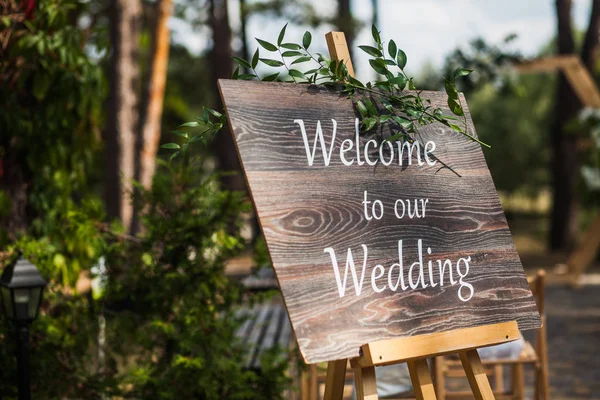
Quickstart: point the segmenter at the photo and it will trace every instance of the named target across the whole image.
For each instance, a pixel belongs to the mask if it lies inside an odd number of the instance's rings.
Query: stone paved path
[[[587,285],[577,289],[572,289],[567,286],[558,286],[552,285],[547,287],[546,296],[547,305],[549,358],[550,368],[551,399],[600,399],[600,285]]]

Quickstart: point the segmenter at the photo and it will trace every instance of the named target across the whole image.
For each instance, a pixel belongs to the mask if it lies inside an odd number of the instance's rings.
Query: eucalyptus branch
[[[365,45],[357,46],[370,56],[369,63],[372,69],[382,78],[378,81],[364,83],[349,75],[346,66],[343,62],[329,59],[318,53],[316,58],[309,49],[313,37],[307,30],[303,35],[301,43],[284,42],[287,24],[281,30],[275,43],[256,38],[261,50],[279,54],[279,59],[260,57],[258,47],[250,61],[236,57],[232,57],[239,65],[232,77],[234,79],[289,82],[315,84],[330,86],[342,85],[342,93],[346,93],[351,99],[359,114],[363,132],[380,136],[384,130],[375,128],[389,126],[390,136],[380,140],[411,140],[411,134],[418,134],[418,128],[434,123],[440,123],[473,141],[487,148],[491,147],[468,132],[468,122],[454,81],[473,72],[464,68],[457,68],[451,77],[444,79],[448,108],[457,117],[461,117],[463,127],[451,121],[459,119],[444,114],[441,108],[432,108],[430,99],[424,98],[406,73],[407,56],[403,50],[398,48],[392,39],[384,46],[376,26],[372,25],[372,36],[376,46]],[[171,159],[186,151],[188,145],[194,141],[207,141],[206,133],[211,132],[215,135],[226,123],[224,114],[204,107],[202,120],[188,123],[180,127],[206,126],[206,130],[190,138],[185,131],[172,131],[187,140],[181,146],[176,143],[169,143],[161,147],[176,150]],[[271,68],[276,68],[275,72],[260,78],[256,69],[259,62]],[[299,70],[296,65],[311,63],[309,69]],[[288,77],[280,77],[282,66],[287,72]],[[239,74],[240,67],[244,68],[252,73]],[[313,68],[313,62],[317,64],[317,68]],[[291,63],[286,58],[292,59]]]
[[[287,65],[281,51],[281,49],[279,46],[277,49],[279,53],[281,59],[284,67],[285,67],[289,75],[290,69]],[[294,76],[290,75],[295,84],[297,82]]]

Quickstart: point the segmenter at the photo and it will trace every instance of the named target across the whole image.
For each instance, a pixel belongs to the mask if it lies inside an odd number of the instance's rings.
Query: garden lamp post
[[[15,262],[5,268],[0,279],[0,290],[5,316],[15,324],[17,336],[17,359],[19,400],[28,400],[32,397],[30,391],[29,354],[29,324],[37,317],[44,287],[47,283],[40,274],[36,266],[22,256],[22,252],[19,252],[19,256]]]

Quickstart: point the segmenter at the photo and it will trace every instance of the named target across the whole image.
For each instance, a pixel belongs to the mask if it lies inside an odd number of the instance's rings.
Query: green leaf
[[[296,64],[303,63],[311,60],[311,57],[307,56],[303,56],[298,58],[291,63],[291,65]]]
[[[311,33],[308,31],[306,31],[303,36],[302,42],[305,49],[308,49],[311,43],[312,37]]]
[[[180,146],[176,143],[166,143],[161,146],[161,148],[166,149],[180,149]]]
[[[318,70],[317,73],[321,75],[329,75],[330,72],[329,69],[325,68],[322,68]]]
[[[393,40],[390,40],[389,44],[388,42],[388,52],[391,58],[394,59],[396,58],[397,52],[397,47],[394,41]]]
[[[329,69],[332,73],[336,74],[335,73],[337,69],[338,64],[336,60],[331,60],[329,63]]]
[[[262,58],[258,59],[265,64],[274,67],[279,67],[284,65],[284,63],[278,60]]]
[[[286,30],[288,24],[286,23],[281,30],[278,37],[277,44],[279,46],[280,46],[284,38]]]
[[[289,57],[302,56],[306,55],[303,53],[298,51],[294,51],[288,50],[289,51],[284,51],[282,54],[283,57]]]
[[[385,81],[375,82],[375,86],[383,90],[388,91],[392,91],[392,87],[390,83]]]
[[[171,161],[177,157],[180,153],[180,151],[177,151],[175,152],[170,156],[169,161]]]
[[[210,108],[206,107],[204,107],[210,114],[217,118],[221,118],[222,117],[222,113],[219,112]]]
[[[382,115],[379,118],[380,123],[384,123],[388,121],[390,119],[390,115],[386,114]]]
[[[262,77],[262,81],[266,82],[270,82],[276,80],[280,73],[278,71],[277,73],[266,76],[263,79]]]
[[[374,23],[372,26],[372,34],[373,38],[378,45],[381,45],[381,40],[380,33]]]
[[[467,76],[474,71],[472,70],[460,67],[459,67],[454,71],[453,75],[455,79],[456,78],[466,76]]]
[[[388,71],[382,59],[371,59],[370,61],[369,59],[369,63],[374,70],[378,73],[382,75],[385,75]]]
[[[199,123],[195,121],[190,121],[192,122],[187,122],[179,126],[180,128],[183,127],[197,127],[201,125]]]
[[[260,39],[259,38],[255,38],[260,45],[267,50],[273,52],[277,51],[277,47],[271,43],[268,42]]]
[[[240,65],[248,69],[250,69],[252,68],[249,62],[241,58],[235,56],[231,58],[238,63]]]
[[[170,132],[172,133],[187,139],[189,136],[187,132],[179,130],[174,130]]]
[[[255,69],[258,63],[259,57],[259,48],[257,48],[253,56],[251,64],[252,69]]]
[[[454,82],[447,79],[445,79],[445,89],[448,96],[450,98],[458,99],[458,93],[455,85]]]
[[[358,111],[362,118],[366,118],[368,114],[367,108],[366,107],[362,101],[358,100],[356,103]]]
[[[386,109],[387,110],[392,113],[394,112],[393,106],[389,103],[389,101],[382,99],[380,101]]]
[[[376,108],[370,99],[366,98],[365,98],[364,102],[368,112],[370,116],[377,116],[378,113]]]
[[[392,118],[395,122],[405,129],[410,129],[412,122],[409,120],[402,117],[399,117],[394,115]]]
[[[257,75],[252,74],[242,74],[238,76],[238,79],[243,80],[252,80],[257,77],[255,76]]]
[[[398,52],[396,58],[398,66],[402,71],[405,67],[407,63],[407,57],[405,53],[402,49],[398,49]]]
[[[377,122],[377,118],[371,117],[367,117],[369,118],[365,118],[361,121],[364,127],[365,131],[369,131],[375,126]]]
[[[232,76],[233,81],[234,80],[238,79],[239,73],[239,65],[235,70]]]
[[[280,46],[280,47],[292,50],[299,50],[303,47],[295,43],[282,43]]]
[[[366,45],[360,45],[362,46],[357,46],[366,53],[374,57],[381,57],[383,56],[382,52],[378,49],[374,47]]]
[[[397,76],[389,80],[390,83],[398,86],[400,90],[403,90],[405,88],[407,81],[406,77],[404,75],[398,74]]]
[[[464,130],[460,126],[453,124],[449,124],[450,128],[451,128],[457,132],[462,133],[464,133]]]
[[[355,86],[362,88],[364,88],[365,87],[362,82],[361,82],[354,78],[350,76],[348,76],[348,82]]]
[[[408,82],[408,86],[409,90],[416,90],[416,88],[413,81],[413,78],[410,78]]]
[[[303,73],[295,69],[290,69],[289,71],[289,75],[296,78],[307,79],[308,79]]]
[[[189,144],[196,142],[200,140],[202,140],[202,136],[200,135],[196,135],[194,136],[186,142]]]
[[[459,102],[458,98],[448,97],[448,105],[450,109],[455,115],[462,116],[464,115],[464,112]]]

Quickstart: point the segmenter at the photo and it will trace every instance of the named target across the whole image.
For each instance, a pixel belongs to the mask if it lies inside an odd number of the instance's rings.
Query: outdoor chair
[[[527,277],[532,292],[535,298],[542,321],[542,327],[536,331],[533,343],[526,341],[520,353],[513,357],[490,359],[485,359],[482,355],[482,361],[493,384],[492,388],[497,399],[523,399],[525,395],[524,366],[529,365],[533,366],[535,387],[534,398],[538,400],[547,400],[549,396],[547,346],[545,306],[544,295],[545,270],[538,270],[535,276]],[[472,398],[472,391],[453,391],[448,388],[447,378],[462,378],[467,382],[460,359],[453,355],[436,357],[435,361],[436,379],[435,385],[438,399],[442,400],[452,398]],[[504,386],[505,379],[504,374],[506,368],[511,372],[511,387],[507,390]]]

